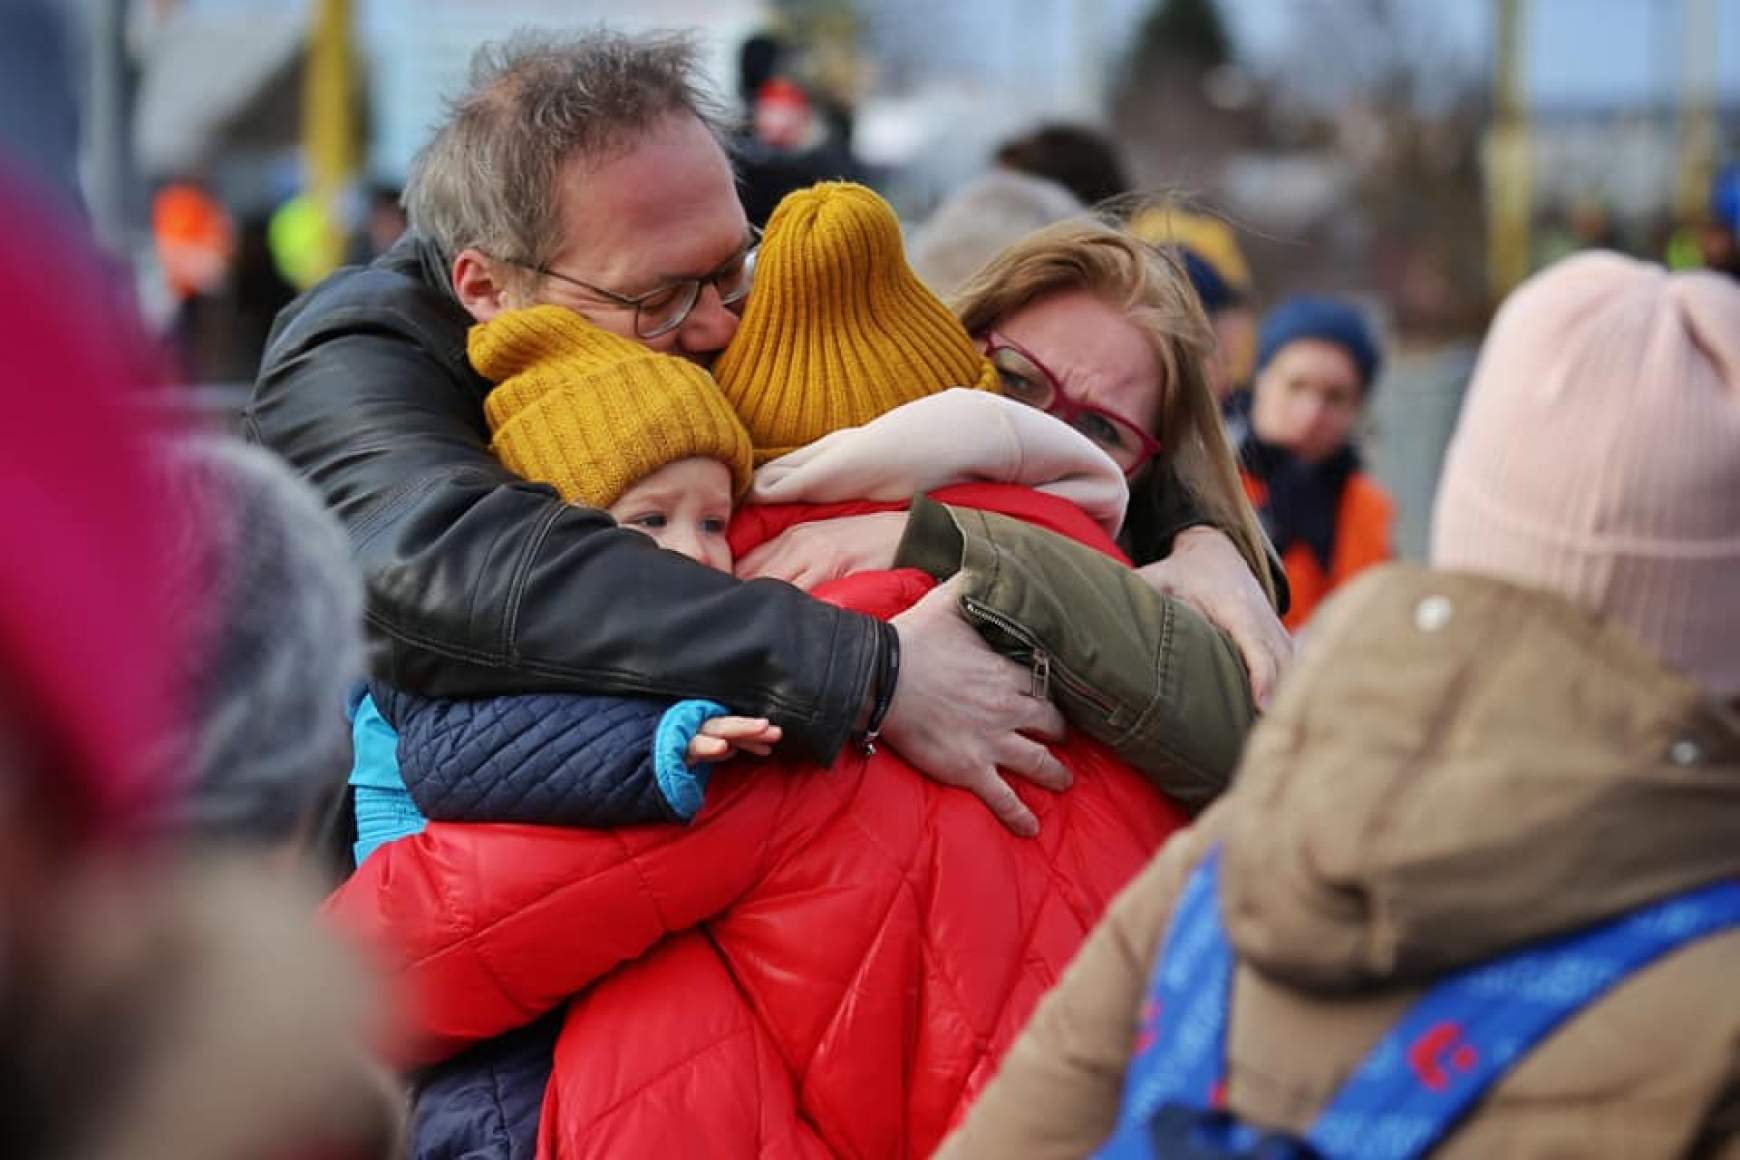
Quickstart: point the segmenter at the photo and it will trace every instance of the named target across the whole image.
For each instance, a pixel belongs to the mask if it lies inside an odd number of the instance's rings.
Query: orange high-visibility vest
[[[1395,511],[1393,500],[1364,472],[1356,472],[1348,477],[1339,504],[1331,566],[1326,571],[1311,548],[1302,542],[1291,544],[1281,556],[1291,591],[1291,607],[1282,622],[1291,633],[1301,629],[1324,598],[1363,569],[1393,558],[1392,534]],[[1260,509],[1268,502],[1267,483],[1242,470],[1241,477],[1252,505]]]

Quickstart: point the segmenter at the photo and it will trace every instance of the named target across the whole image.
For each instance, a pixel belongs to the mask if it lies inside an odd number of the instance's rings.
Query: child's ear
[[[512,305],[507,299],[508,289],[499,263],[473,248],[466,248],[455,257],[451,273],[451,283],[456,296],[464,308],[479,322],[486,322]]]

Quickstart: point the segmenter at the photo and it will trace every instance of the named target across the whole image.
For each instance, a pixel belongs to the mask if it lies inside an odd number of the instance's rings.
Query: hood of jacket
[[[1325,609],[1264,727],[1252,737],[1229,814],[1222,895],[1228,930],[1241,955],[1257,969],[1290,987],[1331,993],[1419,981],[1535,939],[1578,928],[1740,871],[1740,716],[1649,657],[1624,634],[1554,596],[1492,579],[1395,565],[1370,572]]]
[[[760,504],[900,501],[949,485],[980,482],[1028,487],[1074,502],[1111,536],[1118,535],[1130,499],[1124,471],[1097,445],[1060,419],[1014,400],[977,390],[955,388],[904,404],[861,426],[839,430],[757,468],[748,499]]]

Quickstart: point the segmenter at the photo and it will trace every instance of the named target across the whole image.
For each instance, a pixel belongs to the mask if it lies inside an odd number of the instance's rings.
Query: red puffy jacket
[[[844,753],[829,770],[787,761],[742,761],[716,772],[695,823],[600,832],[533,826],[438,824],[379,849],[328,905],[335,918],[376,948],[411,1002],[410,1062],[429,1062],[515,1027],[571,999],[542,1112],[540,1156],[925,1156],[963,1112],[1115,893],[1187,819],[1123,763],[1083,737],[1055,748],[1076,779],[1063,795],[1020,787],[1042,824],[1037,839],[1013,837],[974,796],[924,778],[892,752]],[[941,501],[1017,514],[1117,556],[1112,543],[1071,504],[1024,489],[974,484],[938,492]],[[817,594],[885,618],[905,609],[932,585],[925,574],[910,570],[852,576]],[[739,551],[795,522],[889,505],[769,508],[745,514],[732,536]]]

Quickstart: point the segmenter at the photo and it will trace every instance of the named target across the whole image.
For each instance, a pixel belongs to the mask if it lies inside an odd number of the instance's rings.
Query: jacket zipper
[[[1052,657],[1026,629],[999,612],[986,606],[973,597],[961,597],[961,604],[970,617],[996,626],[1024,645],[1031,655],[1032,681],[1029,694],[1037,698],[1049,696],[1049,686],[1053,676],[1074,694],[1094,706],[1109,719],[1115,708],[1106,698],[1077,678],[1064,666],[1053,666]]]
[[[1034,652],[1034,664],[1029,695],[1036,699],[1049,699],[1050,662],[1050,655],[1041,649]]]

